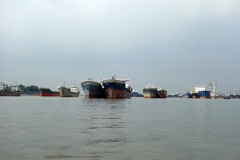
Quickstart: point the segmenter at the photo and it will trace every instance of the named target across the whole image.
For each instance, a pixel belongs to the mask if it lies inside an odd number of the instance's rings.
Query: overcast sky
[[[10,84],[15,81],[26,86],[34,85],[47,87],[57,91],[57,86],[63,82],[69,87],[74,84],[80,88],[80,83],[91,76],[95,80],[111,77],[114,71],[119,79],[123,75],[131,80],[131,85],[141,93],[143,88],[150,83],[158,87],[162,84],[168,92],[184,92],[186,88],[192,88],[198,84],[207,84],[213,81],[217,82],[219,90],[233,90],[240,89],[240,62],[240,0],[149,0],[76,0],[23,0],[0,0],[0,81]]]

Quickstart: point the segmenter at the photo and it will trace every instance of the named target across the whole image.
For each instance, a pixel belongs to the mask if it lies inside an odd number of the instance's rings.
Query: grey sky
[[[119,78],[123,75],[131,80],[132,87],[138,89],[140,93],[147,84],[151,83],[158,87],[162,84],[170,92],[183,92],[188,86],[189,90],[196,85],[216,81],[220,90],[231,90],[240,89],[239,76],[240,60],[240,0],[166,0],[148,1],[134,0],[130,1],[124,0],[93,0],[89,1],[77,0],[60,1],[36,0],[32,1],[0,0],[0,81],[10,84],[17,80],[19,84],[45,86],[55,90],[60,83],[65,82],[68,87],[75,83],[79,88],[81,82],[91,76],[95,80],[111,77],[114,70]]]

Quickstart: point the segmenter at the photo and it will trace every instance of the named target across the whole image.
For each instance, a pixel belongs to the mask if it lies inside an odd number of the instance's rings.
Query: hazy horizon
[[[63,1],[52,1],[40,0],[32,1],[2,0],[0,4],[0,64],[1,82],[12,84],[16,81],[26,86],[35,85],[48,87],[55,91],[58,85],[64,82],[70,87],[74,84],[80,88],[80,83],[90,77],[97,81],[102,78],[110,78],[115,70],[117,79],[123,76],[129,78],[132,87],[142,93],[142,89],[150,83],[160,88],[161,83],[168,92],[184,92],[186,88],[190,89],[199,84],[207,84],[214,81],[218,83],[218,90],[227,91],[240,89],[238,70],[240,66],[239,60],[240,56],[240,20],[240,1],[234,0],[195,0],[191,1],[187,0],[179,1],[175,0],[169,1],[165,0],[157,1],[112,1],[108,0],[98,1],[79,1],[75,0]]]

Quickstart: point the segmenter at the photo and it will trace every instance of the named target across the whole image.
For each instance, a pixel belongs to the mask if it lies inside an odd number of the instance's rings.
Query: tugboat
[[[61,84],[58,88],[60,95],[60,97],[78,97],[80,93],[80,92],[79,88],[75,86],[75,85],[70,88],[65,87],[65,83],[63,84]]]
[[[157,98],[157,88],[153,85],[150,83],[150,84],[146,86],[143,90],[144,98]]]
[[[113,77],[108,79],[104,79],[100,82],[102,83],[106,94],[106,98],[117,99],[122,99],[131,98],[131,93],[132,89],[130,84],[129,81],[130,81],[129,79],[125,79],[123,75],[122,79],[116,79],[115,77],[115,73],[114,73]]]
[[[82,87],[84,91],[85,97],[86,98],[105,98],[106,96],[103,88],[101,83],[99,82],[93,81],[92,78],[88,78],[88,80],[83,81],[81,84]]]
[[[0,96],[20,96],[21,94],[21,92],[19,86],[17,84],[9,86],[8,85],[1,82],[0,83]]]

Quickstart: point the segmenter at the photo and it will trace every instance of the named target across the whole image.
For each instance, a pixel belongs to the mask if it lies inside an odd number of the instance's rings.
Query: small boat
[[[230,96],[224,96],[223,99],[230,99]]]
[[[65,83],[63,84],[61,84],[58,88],[60,95],[60,97],[78,97],[80,93],[80,92],[79,88],[75,86],[75,85],[69,88],[65,87]]]

